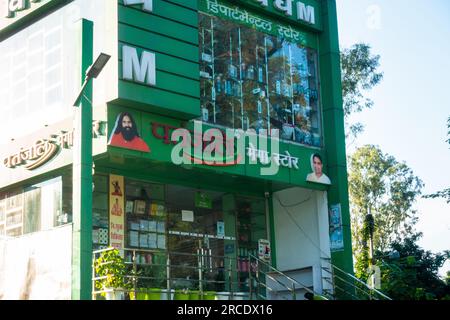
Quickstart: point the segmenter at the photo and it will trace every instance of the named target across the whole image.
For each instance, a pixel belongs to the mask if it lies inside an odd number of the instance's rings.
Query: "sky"
[[[374,54],[380,55],[381,69],[384,73],[384,80],[367,95],[374,101],[374,107],[356,116],[352,117],[352,121],[361,121],[365,126],[365,131],[348,148],[350,152],[360,145],[371,144],[378,145],[383,151],[406,163],[425,184],[423,193],[428,194],[450,187],[450,147],[447,143],[447,129],[446,122],[450,114],[450,0],[336,0],[337,4],[340,42],[341,49],[347,48],[356,43],[363,42],[370,45]],[[415,206],[419,213],[419,221],[416,229],[424,233],[419,243],[423,248],[436,252],[450,249],[450,205],[440,199],[420,199]],[[441,276],[450,268],[450,260],[440,271]]]

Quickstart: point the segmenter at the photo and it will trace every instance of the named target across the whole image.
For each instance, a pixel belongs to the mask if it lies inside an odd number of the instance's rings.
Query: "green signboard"
[[[212,209],[212,200],[208,194],[201,192],[197,192],[195,195],[195,206],[199,208]]]
[[[108,149],[117,155],[127,158],[136,158],[146,161],[150,164],[158,163],[167,165],[207,171],[211,174],[225,174],[237,176],[242,176],[300,186],[313,189],[324,190],[332,183],[322,170],[326,171],[327,164],[323,153],[320,149],[307,147],[302,145],[272,138],[265,139],[252,135],[245,136],[243,140],[236,137],[245,132],[230,129],[229,131],[196,121],[186,121],[140,111],[114,105],[110,105],[108,115],[109,130],[108,137],[109,144]],[[223,136],[223,148],[214,148],[212,143]],[[123,128],[127,126],[131,129]]]
[[[264,17],[258,14],[247,11],[245,8],[229,4],[222,1],[212,0],[201,0],[199,9],[206,13],[244,25],[264,33],[273,35],[285,39],[290,42],[299,44],[310,47],[316,48],[317,44],[316,37],[309,33],[300,30],[285,23],[290,21],[281,21],[278,19]]]
[[[234,4],[244,5],[261,12],[272,15],[275,19],[283,19],[292,23],[304,26],[317,30],[322,30],[322,11],[318,0],[231,0],[229,1]],[[209,1],[207,0],[199,0],[202,1]],[[215,2],[215,0],[211,0],[210,1]]]

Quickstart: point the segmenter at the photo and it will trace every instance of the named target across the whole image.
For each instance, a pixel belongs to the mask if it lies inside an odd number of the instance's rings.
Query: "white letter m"
[[[141,4],[143,5],[143,10],[148,12],[152,12],[153,8],[153,5],[152,0],[124,0],[124,5],[127,6]]]
[[[297,5],[298,19],[301,20],[302,20],[311,24],[315,24],[315,10],[313,6],[307,6],[303,3],[302,2],[298,2]]]
[[[137,49],[132,47],[127,46],[123,46],[122,56],[123,64],[123,79],[128,80],[144,83],[148,85],[156,85],[156,77],[155,54],[150,52],[144,51],[142,53],[140,61],[139,59]]]

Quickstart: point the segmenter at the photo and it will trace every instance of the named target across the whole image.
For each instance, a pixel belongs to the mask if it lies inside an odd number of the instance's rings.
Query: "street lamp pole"
[[[77,300],[90,300],[92,297],[92,207],[93,177],[92,126],[93,119],[92,110],[92,79],[96,78],[109,60],[110,56],[105,54],[100,54],[93,64],[93,23],[82,18],[81,24],[82,66],[82,73],[84,80],[78,95],[73,106],[80,106],[76,109],[75,116],[74,154],[73,161],[73,191],[72,189],[73,209],[72,280],[72,299]]]
[[[374,265],[374,250],[373,243],[374,223],[374,219],[372,214],[371,213],[371,208],[369,205],[368,209],[368,213],[366,217],[366,221],[369,233],[370,245],[370,259],[371,265]]]

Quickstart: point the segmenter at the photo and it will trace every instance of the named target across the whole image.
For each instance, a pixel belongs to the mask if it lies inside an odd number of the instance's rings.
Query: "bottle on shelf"
[[[282,85],[281,87],[281,82],[280,80],[276,80],[276,93],[277,95],[281,95],[281,89]]]
[[[258,114],[262,114],[262,104],[261,100],[258,100],[257,103],[257,110]]]
[[[254,80],[255,76],[255,69],[253,65],[250,65],[247,69],[246,74],[246,78],[249,80]]]
[[[208,122],[209,120],[209,110],[205,107],[203,105],[202,110],[202,119],[204,122]]]
[[[226,80],[225,83],[225,94],[228,95],[232,95],[233,93],[233,85],[231,80]]]
[[[243,117],[243,131],[248,130],[250,123],[250,121],[247,113],[245,110]]]
[[[214,86],[212,86],[211,91],[211,97],[212,101],[216,101],[216,90]]]
[[[217,94],[221,94],[223,90],[222,87],[222,79],[220,75],[218,75],[217,77],[216,75],[214,87]]]
[[[238,77],[238,69],[235,65],[231,64],[228,67],[228,72],[231,78],[233,79],[237,79]]]
[[[260,83],[264,83],[265,82],[264,79],[264,70],[262,66],[259,66],[258,69],[258,80]]]

